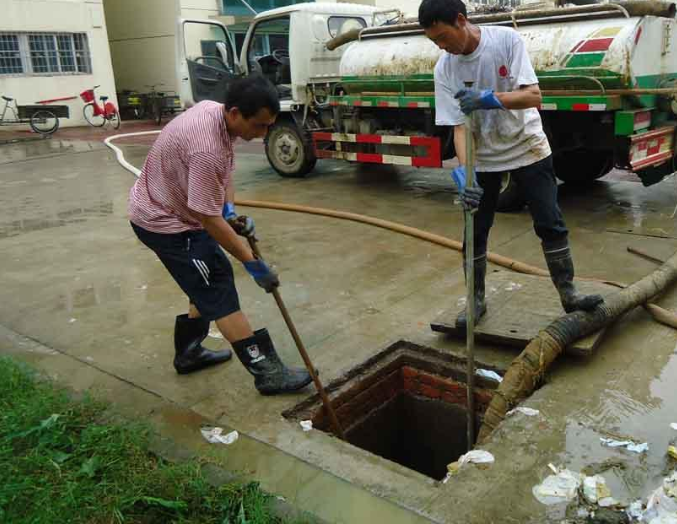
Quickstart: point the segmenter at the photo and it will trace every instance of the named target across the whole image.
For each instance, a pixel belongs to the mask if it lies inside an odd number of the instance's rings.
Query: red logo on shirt
[[[506,66],[504,65],[502,65],[499,69],[499,75],[504,78],[508,76],[508,70]]]

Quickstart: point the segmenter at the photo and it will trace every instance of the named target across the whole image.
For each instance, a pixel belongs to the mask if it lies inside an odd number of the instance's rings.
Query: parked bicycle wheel
[[[109,116],[109,120],[111,124],[114,129],[119,129],[121,124],[121,121],[120,116],[118,111],[115,111],[115,113]]]
[[[93,104],[89,103],[84,106],[83,110],[83,114],[86,121],[91,125],[95,127],[102,127],[105,123],[105,119],[103,115],[95,115],[95,108]]]
[[[30,125],[34,132],[44,135],[51,135],[59,128],[59,120],[53,112],[46,110],[38,110],[31,116]]]

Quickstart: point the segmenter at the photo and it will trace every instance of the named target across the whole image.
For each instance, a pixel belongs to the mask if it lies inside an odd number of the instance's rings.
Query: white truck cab
[[[238,61],[233,40],[223,24],[209,20],[182,19],[178,21],[177,42],[178,85],[182,104],[189,107],[202,100],[224,101],[227,85],[238,76],[258,72],[267,77],[276,87],[280,96],[282,112],[266,139],[266,153],[273,168],[283,176],[303,176],[312,169],[316,161],[309,132],[323,126],[310,124],[308,118],[309,105],[321,104],[331,93],[332,87],[339,79],[339,64],[345,47],[332,51],[326,49],[326,42],[342,33],[355,29],[365,28],[383,22],[379,17],[392,15],[392,11],[384,12],[374,7],[342,3],[303,3],[263,12],[255,17],[248,29]]]

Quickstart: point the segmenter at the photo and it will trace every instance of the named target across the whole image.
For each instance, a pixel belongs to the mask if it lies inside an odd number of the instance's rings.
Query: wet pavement
[[[461,523],[561,521],[563,508],[542,506],[531,494],[531,488],[549,474],[548,462],[575,470],[611,458],[623,460],[627,466],[605,474],[615,498],[628,502],[648,495],[665,475],[667,442],[677,435],[668,424],[677,421],[675,331],[655,323],[642,309],[630,313],[610,329],[596,355],[585,360],[562,356],[541,388],[524,405],[541,410],[541,417],[510,417],[486,446],[497,462],[488,470],[469,468],[444,485],[316,431],[305,432],[280,414],[313,392],[271,398],[258,396],[250,377],[237,361],[192,375],[178,377],[172,366],[174,317],[186,311],[186,299],[153,255],[136,240],[126,220],[127,193],[135,178],[119,166],[99,135],[68,129],[47,140],[0,146],[0,244],[1,250],[0,351],[24,358],[76,390],[92,389],[114,401],[124,412],[146,419],[165,435],[213,457],[229,469],[261,481],[263,487],[331,522],[438,522]],[[281,292],[314,363],[327,382],[399,339],[463,355],[465,343],[432,333],[427,324],[456,303],[464,288],[460,254],[426,242],[362,224],[309,215],[243,207],[238,210],[255,217],[262,253],[281,273]],[[307,180],[282,179],[269,168],[260,143],[237,145],[237,197],[323,207],[386,219],[460,240],[463,229],[462,213],[445,172],[322,162]],[[626,174],[614,173],[584,189],[561,186],[560,203],[568,223],[578,274],[632,283],[652,271],[656,265],[625,251],[629,245],[666,259],[677,250],[677,224],[671,215],[677,202],[677,180],[670,179],[648,189]],[[260,291],[238,263],[234,263],[242,306],[256,328],[268,326],[285,362],[302,364],[272,297]],[[490,250],[537,266],[546,267],[527,211],[498,215],[490,241]],[[198,429],[205,423],[239,430],[241,438],[229,448],[205,444]],[[639,455],[600,446],[599,437],[612,433],[650,443],[648,453]],[[485,345],[477,348],[477,358],[504,370],[517,350]],[[131,164],[141,166],[152,138],[125,140],[124,152]],[[677,311],[677,293],[672,289],[656,302]],[[152,126],[123,126],[122,132],[146,130]],[[215,349],[225,341],[210,336],[207,345]]]

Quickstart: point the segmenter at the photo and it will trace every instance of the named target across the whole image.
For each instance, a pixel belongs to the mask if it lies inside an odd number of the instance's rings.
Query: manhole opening
[[[447,472],[446,466],[467,451],[466,378],[464,360],[430,349],[403,342],[398,342],[327,386],[332,399],[332,404],[349,443],[437,480],[443,479]],[[297,420],[312,419],[314,428],[331,433],[330,423],[318,398],[315,394],[282,415]],[[477,376],[475,380],[475,424],[478,429],[497,383]],[[492,367],[477,363],[477,367],[497,371]]]

